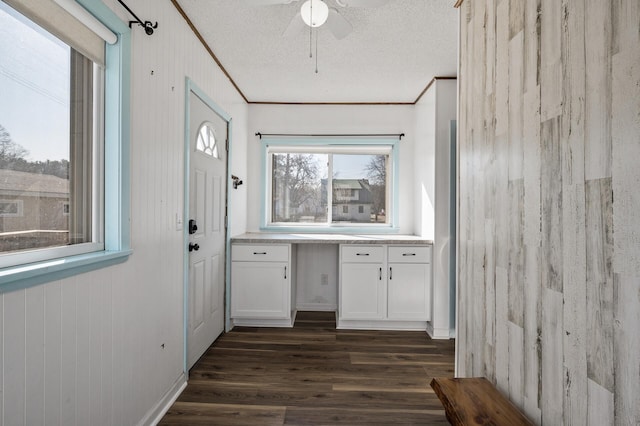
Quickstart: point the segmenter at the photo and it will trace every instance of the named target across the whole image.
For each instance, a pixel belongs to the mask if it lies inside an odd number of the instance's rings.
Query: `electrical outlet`
[[[321,285],[328,285],[328,274],[321,274]]]

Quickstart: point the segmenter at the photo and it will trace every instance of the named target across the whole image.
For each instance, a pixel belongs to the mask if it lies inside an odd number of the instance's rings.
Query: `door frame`
[[[223,262],[225,269],[223,276],[225,277],[224,288],[224,331],[228,331],[230,327],[229,313],[230,305],[230,290],[229,286],[230,280],[230,272],[228,266],[228,258],[230,251],[230,245],[228,203],[231,186],[230,172],[232,137],[232,119],[230,115],[210,98],[188,75],[185,79],[184,156],[184,189],[182,231],[183,229],[183,331],[184,335],[183,342],[183,371],[188,379],[187,357],[188,341],[189,299],[189,257],[187,248],[189,243],[188,225],[189,215],[191,145],[190,136],[190,102],[191,96],[195,95],[215,113],[227,123],[226,164],[225,185],[226,189],[225,194],[224,222],[225,230],[225,258]]]

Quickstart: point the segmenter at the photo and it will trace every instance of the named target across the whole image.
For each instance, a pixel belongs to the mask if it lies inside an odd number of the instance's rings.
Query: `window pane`
[[[328,175],[328,154],[282,153],[273,153],[272,158],[272,213],[272,222],[295,222],[314,223],[327,221],[327,191],[326,186]]]
[[[333,208],[332,217],[332,222],[365,223],[386,223],[386,183],[388,155],[333,154],[333,176],[332,183],[333,189],[332,204]]]
[[[91,193],[93,177],[91,167],[93,159],[92,143],[93,127],[93,62],[89,60],[23,16],[4,5],[0,9],[0,94],[0,195],[4,213],[0,215],[0,253],[4,253],[87,242],[92,238],[92,210]]]

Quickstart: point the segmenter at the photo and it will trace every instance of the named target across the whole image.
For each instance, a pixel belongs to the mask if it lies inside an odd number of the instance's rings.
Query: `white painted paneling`
[[[4,343],[5,337],[4,333],[4,321],[5,311],[4,307],[5,299],[5,295],[0,293],[0,330],[3,330],[3,332],[0,338],[0,392],[3,396],[5,394],[4,389]],[[3,398],[3,403],[0,403],[0,424],[4,425],[4,396]]]
[[[324,310],[337,309],[338,279],[338,245],[300,244],[297,249],[297,283],[296,304],[297,310]],[[326,275],[326,284],[324,284],[323,275]]]
[[[45,424],[50,425],[132,425],[144,421],[181,376],[183,367],[183,231],[176,230],[176,213],[182,215],[184,199],[184,104],[185,78],[190,77],[212,99],[233,118],[232,173],[246,176],[246,131],[248,107],[169,1],[137,0],[135,12],[161,24],[152,37],[138,27],[132,28],[131,96],[131,229],[133,254],[126,263],[35,287],[2,295],[0,362],[1,393],[0,416],[3,425]],[[245,232],[246,191],[241,187],[231,193],[229,202],[234,212],[231,223],[233,233]],[[105,0],[105,4],[116,12],[126,23],[130,18],[128,12],[115,0]]]
[[[44,412],[45,402],[45,394],[41,391],[44,387],[45,369],[44,370],[45,348],[43,344],[45,334],[44,319],[45,315],[44,290],[44,286],[39,286],[30,288],[25,291],[25,309],[24,313],[25,317],[25,366],[26,370],[25,385],[25,394],[34,396],[26,399],[26,424],[30,425],[45,424]]]
[[[45,294],[44,309],[45,315],[44,320],[45,338],[44,342],[45,352],[44,364],[45,380],[44,384],[45,414],[46,424],[54,426],[61,425],[61,397],[60,390],[62,357],[62,287],[60,282],[55,282],[45,286]]]
[[[27,424],[25,419],[26,409],[25,393],[26,389],[25,384],[26,370],[25,359],[26,355],[25,350],[26,339],[25,332],[26,326],[25,322],[26,296],[26,291],[19,291],[3,295],[3,343],[4,349],[3,380],[3,391],[4,425],[18,426]]]

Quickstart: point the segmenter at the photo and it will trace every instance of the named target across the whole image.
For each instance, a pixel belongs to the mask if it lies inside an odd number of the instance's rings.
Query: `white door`
[[[227,122],[217,114],[194,93],[190,91],[190,153],[189,216],[186,223],[189,234],[189,278],[187,354],[187,367],[191,367],[222,332],[224,325],[225,230],[226,192],[226,158]]]

